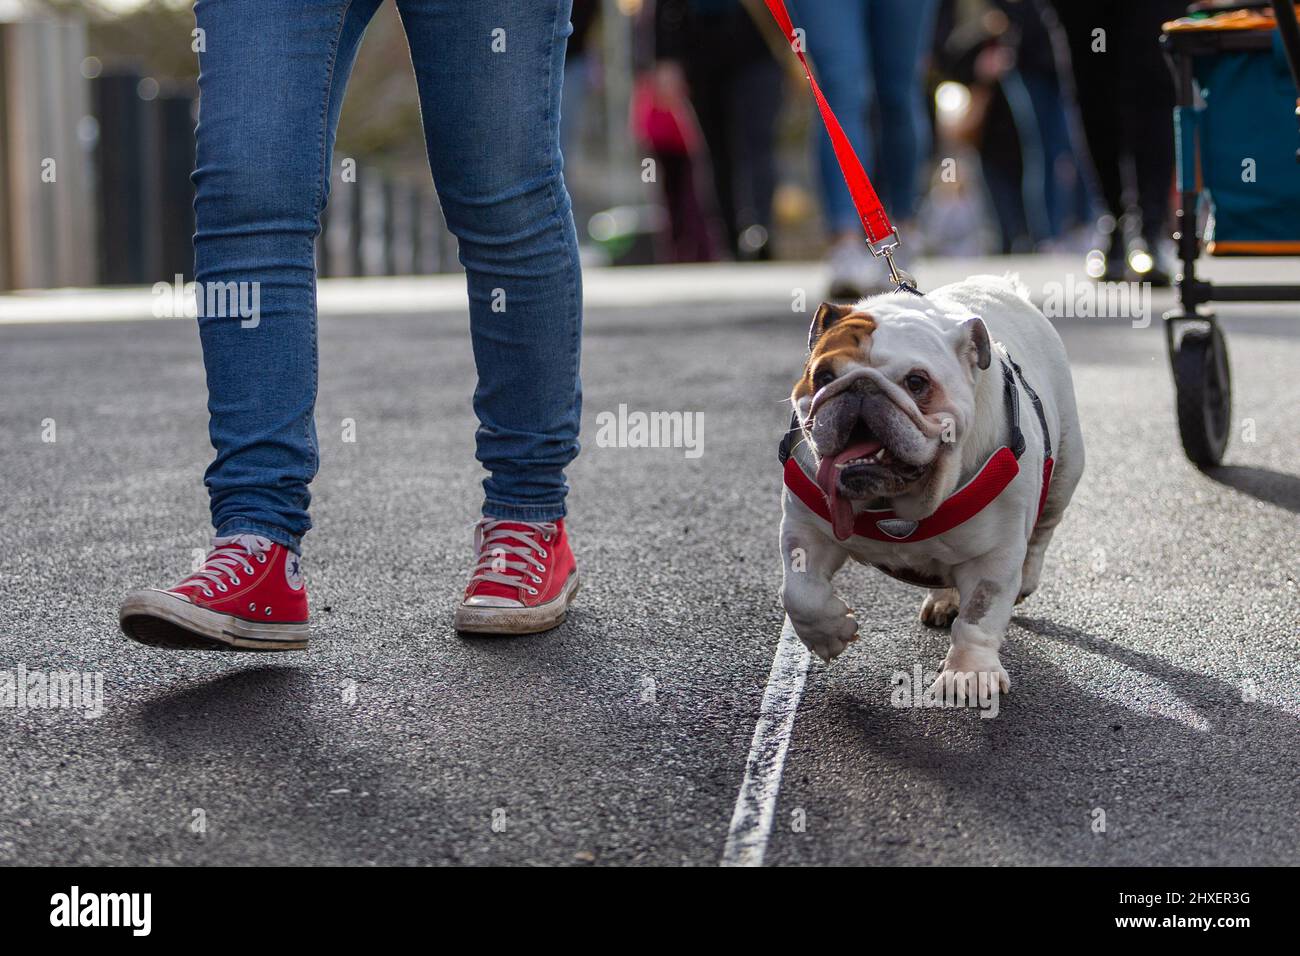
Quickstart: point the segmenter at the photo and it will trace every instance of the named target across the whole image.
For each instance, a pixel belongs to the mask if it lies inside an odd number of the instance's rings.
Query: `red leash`
[[[765,0],[767,8],[783,31],[793,51],[799,59],[834,149],[836,158],[867,237],[867,246],[873,256],[885,258],[893,281],[900,287],[916,291],[915,281],[895,267],[891,254],[901,243],[897,229],[891,222],[858,157],[825,97],[811,70],[783,0]]]

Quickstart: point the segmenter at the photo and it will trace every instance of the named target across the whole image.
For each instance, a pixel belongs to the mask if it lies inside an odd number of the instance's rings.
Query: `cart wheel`
[[[1229,438],[1231,411],[1230,377],[1226,343],[1217,325],[1212,324],[1208,330],[1194,330],[1184,333],[1174,356],[1173,365],[1177,399],[1177,414],[1181,441],[1187,457],[1200,468],[1215,466],[1221,463]]]

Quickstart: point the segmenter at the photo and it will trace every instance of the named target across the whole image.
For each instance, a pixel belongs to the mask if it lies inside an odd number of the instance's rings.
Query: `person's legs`
[[[867,0],[799,0],[794,11],[794,26],[803,28],[811,64],[825,95],[847,137],[869,175],[875,175],[875,146],[871,132],[870,107],[874,93],[867,34]],[[887,275],[883,264],[870,255],[866,247],[861,222],[836,159],[834,149],[819,117],[813,118],[823,215],[831,243],[828,255],[830,280],[827,298],[849,301],[885,289]]]
[[[308,600],[297,549],[308,527],[308,485],[317,470],[317,451],[313,413],[316,390],[316,355],[314,242],[328,191],[331,148],[346,82],[365,26],[380,0],[200,0],[195,8],[200,54],[200,112],[197,130],[195,270],[200,312],[199,327],[209,390],[210,437],[217,455],[206,474],[216,535],[206,560],[172,588],[130,591],[118,611],[122,631],[137,642],[166,648],[272,651],[304,650],[308,643]]]
[[[567,488],[563,470],[578,453],[581,395],[579,372],[582,294],[576,234],[564,181],[559,143],[559,111],[570,0],[533,0],[525,5],[507,0],[397,0],[417,76],[430,163],[446,221],[459,241],[459,256],[467,271],[473,345],[479,380],[473,403],[478,419],[477,456],[486,468],[484,516],[541,523],[564,517]]]
[[[330,159],[343,91],[365,26],[380,0],[198,0],[194,15],[203,41],[199,59],[200,114],[197,127],[195,273],[203,313],[209,299],[224,301],[230,292],[243,292],[242,302],[257,309],[201,315],[199,323],[209,393],[210,437],[217,454],[205,476],[217,536],[256,534],[296,550],[310,523],[308,486],[319,464],[313,413],[317,382],[314,242],[328,191]]]
[[[1091,277],[1111,282],[1123,279],[1128,267],[1121,219],[1125,212],[1124,194],[1122,113],[1130,107],[1121,93],[1118,78],[1122,68],[1122,34],[1113,0],[1079,3],[1074,0],[1051,0],[1067,41],[1073,86],[1087,156],[1080,156],[1085,172],[1104,208],[1097,222],[1096,246],[1086,255],[1086,270]]]
[[[920,70],[932,42],[938,5],[937,0],[870,0],[867,33],[880,117],[880,140],[881,196],[894,222],[910,220],[915,216],[918,204],[918,180],[921,166],[929,157],[931,135]]]
[[[735,170],[737,157],[733,153],[728,122],[730,118],[726,99],[727,79],[733,67],[725,46],[732,21],[732,17],[696,16],[689,21],[693,40],[684,46],[684,67],[690,90],[690,99],[700,131],[707,149],[715,202],[727,246],[734,257],[737,251],[738,230],[735,190]]]
[[[1011,114],[1019,147],[1021,172],[1019,187],[1022,198],[1019,207],[1025,220],[1028,244],[1031,249],[1051,236],[1051,226],[1048,218],[1046,184],[1051,171],[1045,139],[1030,87],[1031,76],[1015,67],[1011,67],[1000,76],[1000,87]]]
[[[703,172],[697,167],[696,160],[688,153],[656,152],[654,157],[668,218],[667,236],[662,237],[657,254],[665,261],[676,263],[710,262],[718,259],[720,250],[715,244],[713,225],[706,210],[700,187]]]
[[[868,111],[872,95],[872,73],[866,31],[866,0],[801,0],[795,6],[795,26],[804,28],[809,58],[826,98],[854,149],[870,175],[872,171],[874,146],[870,132]],[[833,236],[860,232],[860,221],[838,165],[831,141],[818,120],[814,120],[823,209],[829,231]]]
[[[742,258],[769,257],[774,195],[777,181],[775,140],[777,119],[783,95],[784,77],[777,63],[769,57],[761,57],[743,66],[732,76],[726,89],[734,139],[739,160],[736,166],[736,214],[740,235],[739,251]],[[754,108],[755,103],[770,104],[770,108]]]
[[[1032,103],[1036,125],[1043,152],[1042,206],[1045,213],[1047,234],[1039,239],[1057,239],[1063,234],[1069,212],[1067,201],[1070,182],[1062,179],[1072,160],[1065,104],[1056,75],[1032,70],[1021,74]]]
[[[1142,234],[1150,243],[1169,236],[1174,163],[1173,117],[1176,95],[1172,73],[1159,46],[1161,24],[1182,15],[1184,5],[1181,0],[1149,0],[1141,4],[1124,5],[1120,8],[1124,41],[1122,95],[1131,105],[1124,134],[1133,159],[1137,201],[1142,219]]]
[[[1116,219],[1123,215],[1123,179],[1120,166],[1120,145],[1121,137],[1119,112],[1124,106],[1119,97],[1117,78],[1121,66],[1116,60],[1122,54],[1109,46],[1119,38],[1112,3],[1079,3],[1075,0],[1055,0],[1054,8],[1066,36],[1074,81],[1073,85],[1091,164],[1106,211]]]

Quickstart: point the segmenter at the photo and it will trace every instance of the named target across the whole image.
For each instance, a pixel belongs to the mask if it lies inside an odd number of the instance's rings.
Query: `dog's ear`
[[[812,351],[818,338],[829,328],[837,322],[854,312],[854,305],[826,302],[822,302],[817,309],[809,329],[808,342],[808,351]]]
[[[957,349],[958,356],[966,359],[982,370],[988,369],[991,363],[992,354],[990,338],[986,325],[979,316],[966,319],[959,327],[959,335]]]

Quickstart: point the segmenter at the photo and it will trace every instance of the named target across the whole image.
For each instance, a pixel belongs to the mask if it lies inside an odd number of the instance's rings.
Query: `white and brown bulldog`
[[[821,659],[829,662],[857,638],[858,622],[832,588],[832,578],[848,557],[929,589],[919,615],[929,626],[952,626],[951,643],[936,685],[951,699],[973,702],[981,673],[1004,693],[1010,682],[997,654],[1015,604],[1037,588],[1047,547],[1083,472],[1084,449],[1067,355],[1056,332],[1014,277],[979,276],[920,295],[902,291],[870,297],[851,306],[822,304],[812,321],[806,365],[793,390],[794,422],[783,448],[785,480],[781,542],[784,565],[782,601],[797,635]]]

